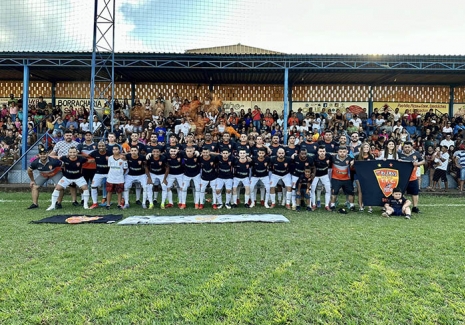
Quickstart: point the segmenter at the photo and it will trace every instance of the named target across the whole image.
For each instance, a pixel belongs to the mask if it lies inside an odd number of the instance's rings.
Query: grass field
[[[279,208],[272,211],[286,216],[292,222],[285,224],[250,223],[148,226],[30,224],[29,222],[54,214],[84,212],[83,208],[72,208],[69,202],[65,202],[64,209],[47,213],[49,194],[42,194],[38,210],[25,210],[30,203],[30,195],[26,193],[1,193],[0,198],[0,324],[452,324],[465,323],[465,225],[463,221],[465,203],[462,198],[422,196],[420,204],[422,213],[409,220],[398,218],[382,219],[379,208],[374,214],[354,212],[344,215],[326,212],[294,212]],[[168,209],[163,214],[193,214],[194,210]],[[150,212],[137,207],[122,212],[126,216]],[[254,212],[271,212],[263,208],[254,208]],[[236,209],[235,213],[245,213],[246,209]],[[214,213],[209,208],[201,213]],[[115,208],[107,213],[119,213]],[[232,211],[222,210],[218,213],[228,213]]]

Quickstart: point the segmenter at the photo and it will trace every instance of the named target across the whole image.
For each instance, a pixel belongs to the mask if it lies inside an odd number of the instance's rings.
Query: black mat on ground
[[[94,223],[114,223],[122,219],[124,215],[86,215],[73,214],[69,215],[57,215],[49,217],[36,221],[32,221],[32,223],[48,223],[67,224],[71,224]]]

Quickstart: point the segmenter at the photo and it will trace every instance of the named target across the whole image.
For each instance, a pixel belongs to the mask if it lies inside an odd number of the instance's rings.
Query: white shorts
[[[296,189],[296,185],[299,178],[300,177],[291,174],[291,183],[292,183],[291,187],[294,189]]]
[[[160,175],[155,175],[157,174],[150,173],[151,178],[153,186],[154,185],[160,185],[162,188],[162,190],[166,190],[166,186],[163,182],[164,180],[164,174]]]
[[[106,184],[106,179],[108,175],[106,174],[95,174],[92,180],[91,186],[92,188],[96,188],[102,186]]]
[[[209,183],[211,188],[216,190],[216,185],[217,179],[215,179],[210,181],[202,180],[201,178],[200,183],[200,191],[204,193]]]
[[[270,187],[276,187],[276,186],[281,179],[283,182],[285,187],[291,187],[292,183],[291,175],[289,174],[283,175],[285,176],[280,176],[275,174],[271,174],[270,181]]]
[[[200,191],[200,180],[201,182],[200,174],[196,175],[198,176],[190,177],[183,175],[183,184],[182,188],[185,192],[187,190],[191,182],[192,181],[193,181],[195,189],[195,191]]]
[[[175,175],[168,174],[167,177],[167,188],[170,189],[173,187],[175,181],[177,182],[178,186],[178,187],[182,188],[183,184],[183,179],[184,175],[183,174]]]
[[[77,179],[69,179],[63,176],[58,182],[58,186],[59,185],[65,189],[70,185],[74,183],[76,184],[76,186],[80,188],[87,185],[87,183],[83,176]]]
[[[243,186],[246,187],[250,187],[250,178],[246,177],[244,178],[240,178],[234,177],[233,182],[233,188],[237,188],[241,182]]]
[[[147,183],[147,175],[145,174],[141,175],[137,175],[137,176],[130,175],[126,175],[125,178],[124,189],[127,190],[131,188],[134,183],[140,183],[141,187],[144,188],[146,187]]]
[[[226,190],[231,190],[233,186],[233,179],[229,179],[217,178],[216,183],[216,189],[221,191],[223,187],[224,186]]]
[[[260,181],[261,181],[266,190],[269,191],[270,187],[270,178],[267,176],[263,177],[252,177],[250,183],[250,188],[253,189],[256,187],[259,182]]]

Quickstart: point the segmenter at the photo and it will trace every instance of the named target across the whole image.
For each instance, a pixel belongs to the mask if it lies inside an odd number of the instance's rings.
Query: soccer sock
[[[96,188],[91,188],[91,194],[93,203],[96,204],[98,199],[98,189]]]
[[[157,200],[158,198],[158,196],[159,192],[157,191],[156,190],[153,194],[153,200]]]
[[[216,194],[217,201],[218,205],[222,205],[222,194],[220,191],[220,194]]]
[[[296,206],[297,205],[296,200],[296,190],[292,190],[291,195],[291,201],[293,206]]]
[[[148,199],[150,204],[154,203],[153,202],[153,184],[147,184],[147,191],[146,189],[147,193],[147,199]]]
[[[169,204],[173,204],[173,198],[172,189],[168,191],[167,192],[167,196]]]
[[[266,190],[265,192],[265,187],[261,187],[260,189],[261,201],[264,201],[265,200]]]
[[[226,193],[226,204],[230,204],[231,203],[232,193],[230,192],[231,193]]]
[[[276,202],[276,194],[270,194],[271,202],[273,204],[277,203]]]
[[[105,186],[106,182],[103,182],[102,189],[102,198],[105,199],[107,198],[107,194],[106,185]]]
[[[140,201],[141,194],[141,190],[143,190],[139,187],[136,187],[135,190],[136,196],[136,200],[139,201]]]
[[[256,201],[258,189],[256,186],[252,189],[251,188],[251,192],[250,195],[252,200],[255,201]]]
[[[322,190],[321,189],[317,189],[316,192],[316,197],[317,201],[321,201],[321,194]],[[326,194],[328,193],[325,193],[325,200],[326,198]]]
[[[194,189],[194,204],[199,204],[200,202],[200,191]]]
[[[292,192],[288,192],[290,191],[286,192],[286,204],[290,204],[292,195]]]
[[[204,204],[205,200],[205,193],[206,192],[202,191],[198,194],[200,194],[200,204]]]
[[[51,197],[51,202],[52,200],[51,206],[54,207],[55,207],[57,201],[60,193],[58,190],[54,190]]]
[[[331,194],[328,192],[326,193],[325,194],[325,205],[326,207],[329,203],[331,198]]]
[[[181,204],[186,204],[187,192],[187,188],[186,190],[182,190],[181,195],[182,195],[181,200]]]
[[[167,190],[165,189],[166,190],[162,190],[162,198],[161,203],[164,204],[165,204],[167,196]]]
[[[123,192],[123,196],[125,203],[125,205],[128,205],[129,203],[129,190],[127,189],[126,188]]]
[[[245,194],[245,204],[249,204],[250,195],[249,194]]]
[[[283,193],[282,192],[278,192],[278,196],[277,194],[278,198],[278,202],[281,202],[282,201]]]
[[[84,202],[84,208],[88,208],[89,194],[89,190],[87,189],[85,190],[84,190],[82,194]]]
[[[232,200],[233,204],[237,204],[237,199],[238,195],[236,194],[232,194]]]

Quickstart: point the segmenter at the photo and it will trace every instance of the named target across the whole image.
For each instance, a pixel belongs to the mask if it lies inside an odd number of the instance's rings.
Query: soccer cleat
[[[329,211],[330,212],[336,211],[335,210],[335,206],[331,207],[327,206],[325,206],[325,210]]]
[[[181,204],[179,208],[180,209],[186,209],[186,205],[185,204]]]
[[[140,200],[136,200],[135,204],[136,202],[136,205],[142,205],[142,202]]]
[[[373,209],[371,208],[369,208],[368,211],[368,213],[371,213],[369,214],[373,213]]]
[[[55,210],[55,207],[51,205],[45,210],[48,211]]]
[[[272,208],[275,208],[276,204],[274,203],[272,203],[270,207],[270,208],[274,209]]]
[[[406,214],[405,217],[405,219],[409,219],[412,217],[408,214]]]
[[[290,210],[291,208],[290,204],[286,204],[285,208],[286,206],[286,209]]]
[[[26,209],[35,209],[39,207],[39,206],[33,203],[34,204],[32,204]]]
[[[165,209],[165,205],[163,201],[160,205],[160,209]]]
[[[182,207],[182,203],[178,203],[178,208],[181,208]]]
[[[382,215],[383,217],[388,218],[390,217],[388,213],[387,212],[383,212]]]
[[[316,207],[319,208],[321,208],[321,202],[319,199],[316,203]]]
[[[223,205],[222,204],[218,204],[217,207],[218,210],[223,208]]]
[[[106,200],[107,202],[106,198],[102,198],[101,203],[100,202],[99,206],[104,207],[108,206],[106,204]]]
[[[306,210],[306,211],[311,212],[313,211],[311,207],[307,207]]]
[[[233,208],[237,208],[237,204],[232,204],[231,207]]]
[[[80,206],[80,205],[81,204],[76,201],[75,201],[71,204],[75,207]]]
[[[236,205],[240,205],[241,202],[240,199],[237,199]]]
[[[203,204],[199,204],[199,210],[200,210],[204,209],[204,205]]]
[[[312,211],[314,211],[318,208],[317,207],[316,205],[312,205]]]
[[[295,211],[297,210],[297,207],[294,205],[292,205],[292,210]],[[299,205],[299,209],[300,211],[300,207]]]
[[[62,205],[60,201],[60,204],[58,201],[55,206],[56,209],[62,209]]]
[[[142,209],[147,209],[147,208],[146,204],[142,204]]]
[[[125,204],[123,208],[123,209],[127,209],[131,206],[129,204]]]
[[[250,205],[249,203],[249,207],[252,208],[255,206],[255,201],[252,201]]]
[[[120,206],[124,207],[125,205],[125,201],[123,197],[119,203]]]
[[[158,203],[156,199],[154,201],[153,199],[153,204],[156,205],[158,204],[156,203]]]
[[[96,203],[92,204],[89,208],[90,209],[94,209],[99,207],[100,206]],[[106,207],[106,204],[105,205]]]
[[[169,203],[164,206],[167,208],[172,208],[173,206],[173,204],[171,203]]]
[[[301,208],[300,206],[294,207],[293,205],[293,210],[295,210],[299,212],[300,212]]]
[[[359,208],[359,212],[363,212],[364,211],[364,207],[363,206]]]
[[[218,206],[215,204],[213,204],[212,207],[215,211],[216,210],[218,209]]]
[[[413,213],[420,213],[420,211],[418,207],[413,207],[412,210]]]
[[[264,202],[264,207],[267,209],[271,208],[270,207],[268,204],[268,202]]]
[[[119,205],[117,205],[117,209],[122,210],[124,209],[123,206]],[[110,208],[109,204],[108,206],[107,204],[107,210],[111,209]]]
[[[355,206],[352,206],[348,209],[351,211],[355,211]]]
[[[226,209],[229,209],[227,210],[231,209],[231,205],[228,203],[225,204]]]
[[[265,201],[263,200],[261,200],[260,203],[263,207],[265,205]]]
[[[89,210],[89,207],[86,203],[85,205],[84,203],[83,208],[87,210],[88,208]]]
[[[194,209],[199,209],[199,204],[196,203],[194,207]]]
[[[151,203],[148,208],[149,209],[151,210],[154,209],[154,205],[155,204]]]
[[[244,206],[246,208],[250,208],[250,205],[247,203],[245,203]]]

